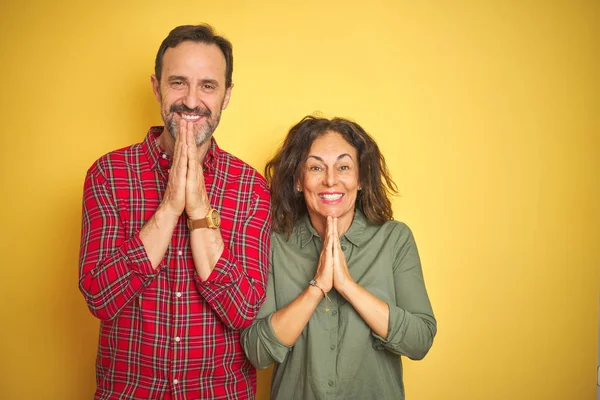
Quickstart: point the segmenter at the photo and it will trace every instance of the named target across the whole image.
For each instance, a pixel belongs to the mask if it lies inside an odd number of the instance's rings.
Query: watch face
[[[213,224],[216,228],[220,227],[220,216],[219,212],[215,209],[213,209],[210,216]]]

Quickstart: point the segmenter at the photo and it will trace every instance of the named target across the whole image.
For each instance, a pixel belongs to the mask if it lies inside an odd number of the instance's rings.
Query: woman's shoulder
[[[299,241],[298,233],[299,234],[297,225],[295,226],[290,236],[285,232],[280,232],[272,231],[271,238],[271,247],[286,247],[297,244]]]
[[[392,219],[385,221],[382,225],[378,225],[372,222],[367,222],[367,226],[371,229],[379,231],[383,233],[394,233],[398,234],[405,233],[410,233],[411,231],[410,227],[404,222],[395,220],[396,219]]]
[[[395,220],[389,220],[380,225],[369,222],[367,224],[367,229],[372,231],[374,233],[381,234],[389,236],[404,237],[412,237],[412,231],[408,225],[404,222]]]

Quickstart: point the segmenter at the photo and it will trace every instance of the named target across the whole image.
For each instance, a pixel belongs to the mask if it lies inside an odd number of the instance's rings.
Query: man
[[[92,313],[101,320],[97,363],[97,399],[236,399],[255,398],[255,370],[246,359],[239,340],[240,330],[251,323],[264,300],[268,266],[270,227],[269,192],[264,178],[248,165],[218,147],[212,135],[231,97],[233,61],[231,43],[215,34],[210,26],[176,27],[163,42],[156,57],[155,74],[151,78],[154,93],[160,104],[164,127],[151,127],[143,142],[107,154],[94,163],[87,173],[84,189],[79,286]]]

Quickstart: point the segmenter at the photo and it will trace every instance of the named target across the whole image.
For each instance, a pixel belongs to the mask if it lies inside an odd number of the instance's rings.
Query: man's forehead
[[[209,44],[201,42],[185,41],[174,47],[167,48],[163,56],[163,69],[167,70],[188,67],[195,67],[207,69],[212,69],[216,71],[222,70],[225,71],[226,65],[225,57],[219,47],[215,44]]]

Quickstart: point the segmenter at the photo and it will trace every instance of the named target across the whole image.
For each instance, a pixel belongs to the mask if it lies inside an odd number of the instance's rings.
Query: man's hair
[[[224,55],[226,63],[226,88],[231,87],[232,83],[233,61],[232,44],[225,38],[215,34],[214,29],[209,25],[204,24],[200,25],[184,25],[174,28],[164,40],[159,48],[155,62],[155,74],[158,81],[160,81],[162,72],[162,63],[165,52],[169,48],[173,48],[185,41],[190,41],[198,43],[203,43],[218,46]]]
[[[397,188],[391,177],[384,158],[372,137],[357,123],[341,118],[328,119],[311,116],[307,116],[291,128],[278,152],[265,166],[265,177],[270,184],[273,230],[290,236],[294,226],[308,211],[303,195],[295,190],[296,182],[302,179],[304,168],[311,146],[316,139],[329,132],[336,132],[357,150],[359,174],[358,183],[362,187],[357,196],[356,205],[365,215],[370,222],[380,225],[394,217],[389,196],[397,193]]]

